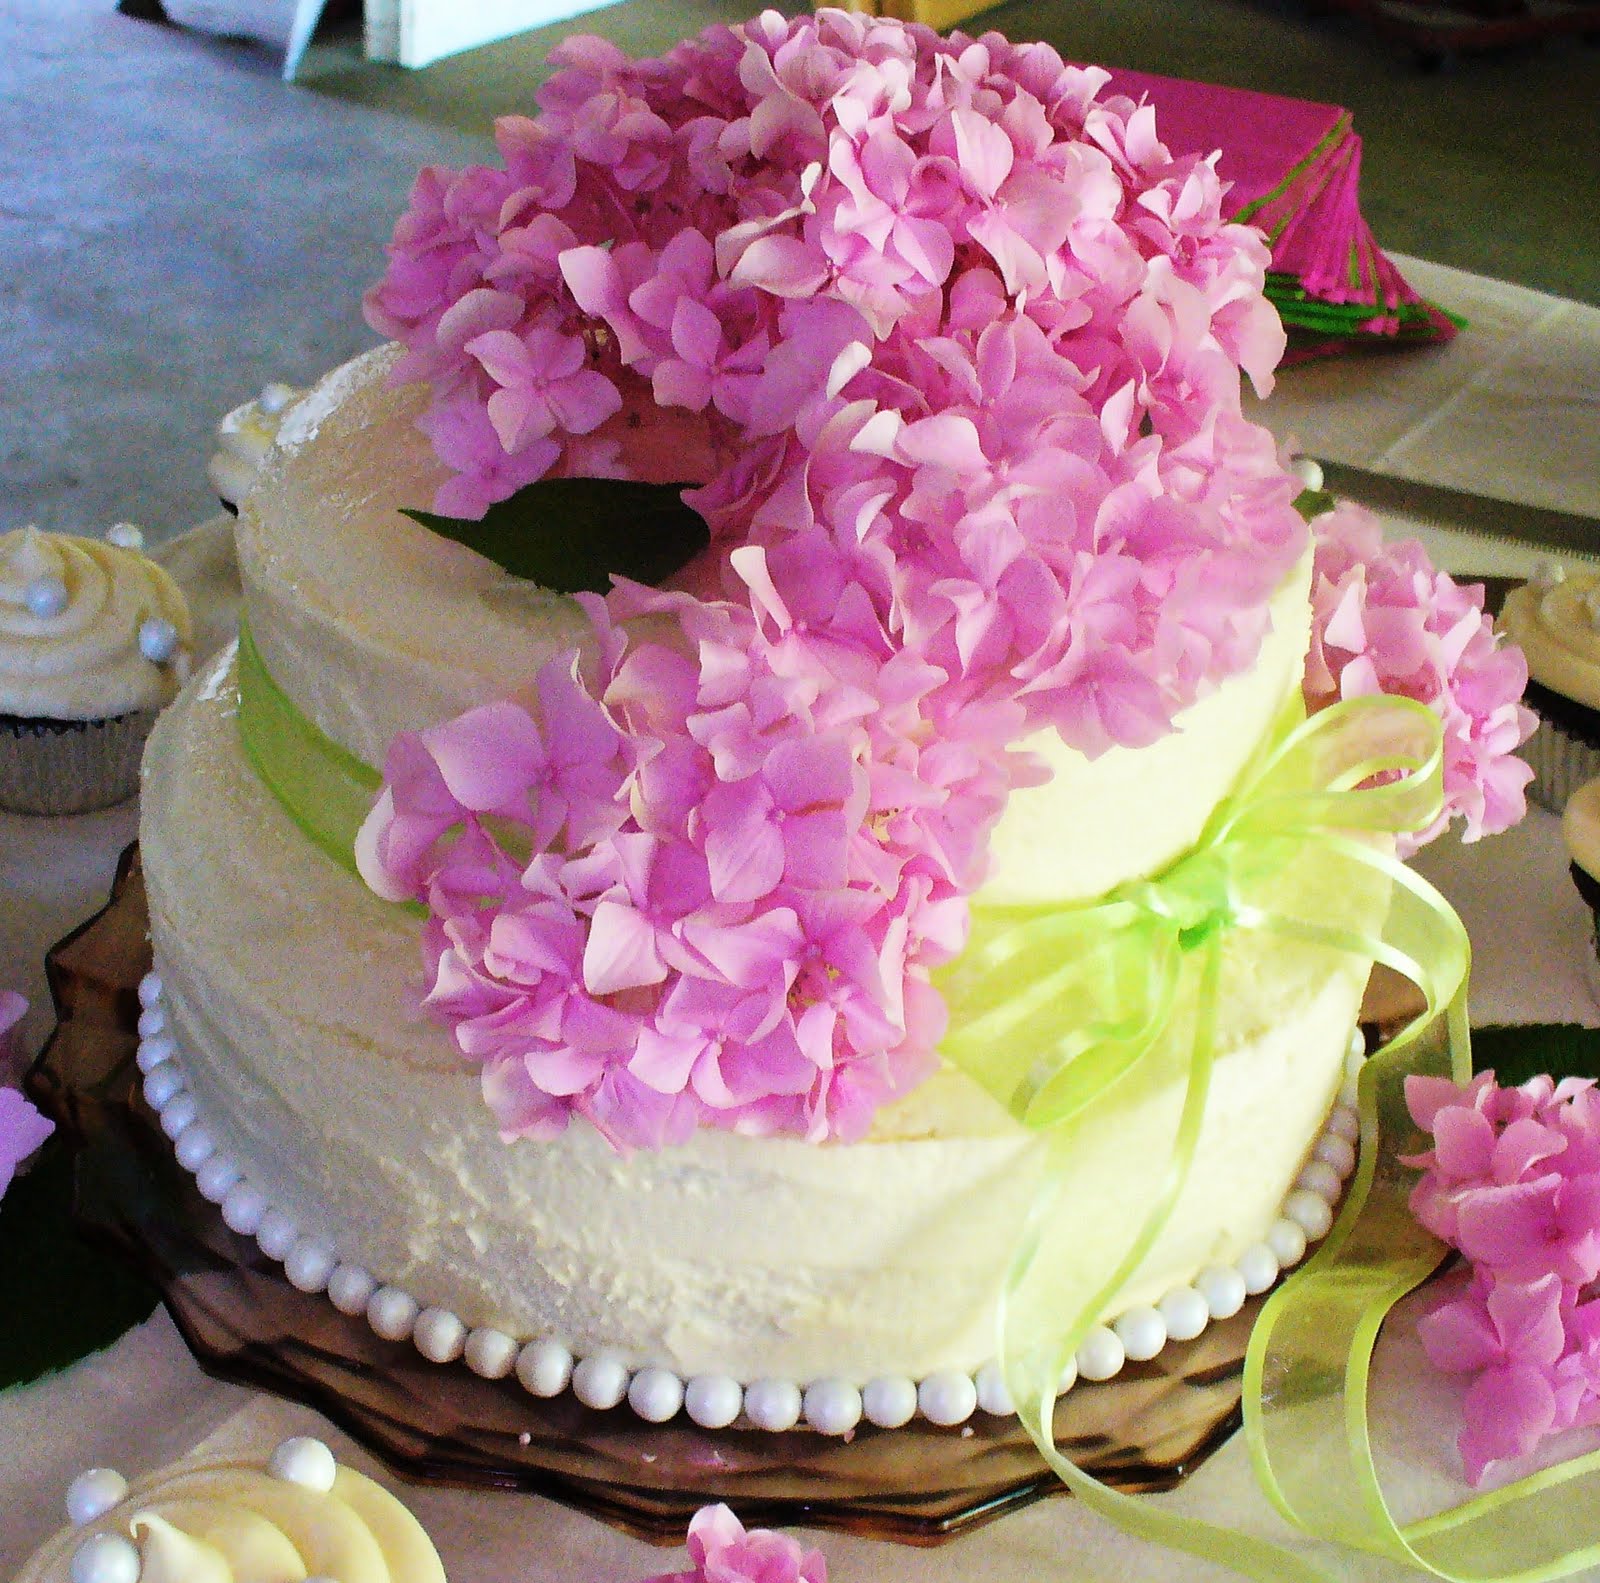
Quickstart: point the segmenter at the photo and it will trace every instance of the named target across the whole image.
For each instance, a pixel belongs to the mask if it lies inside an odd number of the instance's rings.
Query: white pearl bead
[[[745,1390],[745,1412],[751,1422],[761,1429],[776,1432],[788,1430],[798,1422],[802,1406],[801,1392],[793,1382],[762,1378],[752,1383]]]
[[[1156,1356],[1167,1342],[1167,1329],[1165,1321],[1158,1309],[1149,1305],[1140,1305],[1129,1310],[1115,1321],[1113,1328],[1125,1351],[1127,1358],[1136,1361],[1146,1361]]]
[[[1323,1199],[1330,1204],[1337,1201],[1341,1195],[1343,1180],[1338,1171],[1325,1161],[1313,1159],[1303,1167],[1297,1178],[1297,1187]],[[1335,1142],[1343,1143],[1348,1140],[1336,1139]]]
[[[1356,1161],[1355,1147],[1346,1139],[1329,1133],[1319,1140],[1314,1151],[1316,1159],[1331,1166],[1342,1182],[1352,1174]]]
[[[1009,1416],[1015,1412],[1015,1407],[1001,1367],[997,1361],[990,1361],[982,1366],[975,1377],[975,1383],[978,1405],[986,1413],[997,1416]]]
[[[137,1031],[141,1039],[150,1039],[166,1030],[166,1013],[161,1005],[153,1005],[142,1010],[137,1022]]]
[[[1333,1223],[1333,1211],[1326,1199],[1318,1194],[1301,1188],[1290,1194],[1284,1204],[1284,1216],[1302,1227],[1309,1239],[1314,1241],[1326,1236]]]
[[[460,1357],[465,1345],[467,1330],[461,1319],[451,1311],[436,1306],[422,1310],[416,1319],[413,1334],[415,1344],[424,1357],[435,1363],[449,1363]]]
[[[143,656],[152,663],[159,665],[165,664],[172,659],[179,646],[179,636],[176,626],[165,618],[156,617],[148,619],[141,624],[138,634],[138,645]]]
[[[1305,490],[1319,491],[1323,488],[1324,480],[1323,469],[1314,458],[1304,455],[1298,455],[1291,459],[1290,469]]]
[[[1246,1248],[1238,1257],[1236,1265],[1248,1293],[1254,1295],[1264,1292],[1276,1281],[1280,1269],[1277,1258],[1265,1242],[1258,1242]]]
[[[198,1105],[192,1093],[185,1089],[178,1092],[163,1106],[160,1119],[162,1129],[170,1139],[175,1139],[198,1118]]]
[[[1358,1023],[1352,1030],[1347,1044],[1346,1063],[1346,1076],[1357,1075],[1366,1058],[1366,1040],[1364,1031]]]
[[[162,982],[158,973],[152,970],[141,979],[137,993],[141,1006],[147,1008],[159,1002],[162,991]]]
[[[831,1435],[841,1435],[853,1429],[860,1421],[864,1409],[860,1390],[846,1381],[835,1379],[822,1379],[811,1383],[804,1392],[803,1409],[806,1422],[820,1433]]]
[[[1544,558],[1537,564],[1530,580],[1536,588],[1547,591],[1562,584],[1566,578],[1566,571],[1563,563],[1551,558]]]
[[[1304,1258],[1307,1245],[1306,1231],[1294,1221],[1287,1218],[1280,1218],[1270,1227],[1265,1241],[1282,1268],[1291,1268]]]
[[[516,1365],[516,1373],[520,1382],[531,1394],[544,1398],[556,1397],[568,1388],[574,1371],[574,1360],[569,1350],[558,1341],[546,1339],[529,1343],[520,1350]]]
[[[141,1560],[137,1550],[130,1540],[118,1534],[103,1533],[90,1536],[75,1552],[70,1565],[71,1583],[138,1583],[141,1570]]]
[[[341,1263],[335,1268],[328,1281],[328,1298],[335,1308],[346,1315],[353,1316],[364,1314],[378,1286],[375,1278],[361,1266],[350,1263]]]
[[[200,1120],[194,1120],[175,1141],[175,1155],[180,1165],[193,1174],[215,1152],[216,1143],[209,1129]]]
[[[112,525],[105,533],[106,542],[115,547],[139,552],[144,548],[145,538],[142,530],[136,525],[130,522],[119,522]]]
[[[606,1410],[616,1407],[625,1397],[629,1383],[629,1369],[615,1353],[601,1352],[578,1361],[572,1370],[572,1392],[582,1404],[597,1410]]]
[[[419,1311],[419,1306],[411,1295],[397,1288],[384,1286],[373,1292],[366,1306],[367,1320],[374,1332],[385,1340],[398,1341],[409,1339]]]
[[[1248,1296],[1243,1276],[1235,1269],[1213,1266],[1202,1271],[1195,1279],[1195,1286],[1205,1300],[1212,1318],[1218,1320],[1228,1319],[1239,1312]]]
[[[937,1372],[924,1378],[917,1390],[918,1407],[929,1422],[942,1427],[947,1427],[962,1423],[971,1417],[977,1405],[977,1392],[974,1380],[963,1372],[951,1370]]]
[[[628,1401],[635,1413],[648,1423],[664,1423],[675,1417],[683,1405],[685,1392],[683,1382],[674,1372],[658,1367],[645,1367],[635,1375],[628,1385]]]
[[[307,1436],[288,1438],[280,1443],[272,1453],[267,1464],[267,1472],[273,1478],[318,1493],[327,1493],[333,1488],[337,1475],[337,1463],[330,1448],[321,1440]]]
[[[1180,1287],[1168,1292],[1158,1306],[1170,1339],[1181,1342],[1194,1339],[1202,1333],[1212,1317],[1209,1305],[1204,1295],[1193,1287]]]
[[[295,394],[294,388],[280,381],[274,381],[264,386],[257,400],[258,407],[265,415],[272,416],[280,414],[294,398]]]
[[[1063,1367],[1057,1382],[1057,1396],[1066,1394],[1076,1385],[1079,1375],[1079,1367],[1077,1357],[1073,1356]]]
[[[67,1489],[65,1503],[68,1520],[74,1526],[84,1526],[97,1520],[117,1505],[128,1493],[128,1481],[115,1469],[99,1467],[86,1470],[73,1479]]]
[[[264,1195],[246,1179],[241,1178],[225,1195],[220,1205],[224,1222],[237,1233],[243,1236],[254,1236],[268,1207]]]
[[[1111,1329],[1102,1324],[1090,1330],[1078,1348],[1076,1360],[1079,1373],[1085,1379],[1099,1381],[1111,1378],[1122,1369],[1126,1354],[1121,1338]]]
[[[175,1052],[175,1047],[171,1039],[165,1035],[143,1040],[137,1048],[136,1060],[140,1070],[147,1075],[172,1058]]]
[[[68,589],[64,581],[57,576],[41,576],[31,580],[25,585],[23,595],[24,603],[30,615],[39,620],[48,620],[60,615],[66,608],[69,601]]]
[[[481,1327],[472,1330],[467,1336],[463,1350],[466,1363],[473,1372],[486,1379],[499,1379],[508,1376],[515,1366],[519,1350],[517,1342],[509,1335],[493,1328]]]
[[[1360,1121],[1357,1111],[1349,1106],[1339,1105],[1330,1115],[1326,1129],[1330,1134],[1341,1137],[1355,1145],[1360,1139]]]
[[[715,1429],[726,1427],[737,1419],[744,1406],[744,1391],[737,1381],[725,1375],[702,1375],[690,1379],[685,1390],[685,1407],[692,1421],[704,1428]]]
[[[256,1234],[257,1243],[268,1257],[280,1262],[285,1259],[299,1237],[299,1229],[293,1220],[281,1210],[270,1207],[264,1214]]]
[[[872,1379],[862,1388],[862,1410],[867,1421],[879,1427],[890,1429],[902,1427],[915,1416],[919,1403],[919,1388],[906,1376],[886,1376]]]
[[[196,1185],[203,1197],[214,1204],[221,1204],[231,1189],[239,1182],[242,1172],[236,1163],[225,1155],[213,1154],[196,1172]]]
[[[309,1293],[321,1292],[326,1289],[336,1266],[336,1256],[329,1245],[313,1237],[303,1237],[295,1242],[284,1262],[286,1276],[297,1289]]]
[[[159,1066],[146,1076],[144,1087],[145,1098],[152,1108],[159,1111],[185,1086],[182,1074],[175,1065],[169,1063]]]

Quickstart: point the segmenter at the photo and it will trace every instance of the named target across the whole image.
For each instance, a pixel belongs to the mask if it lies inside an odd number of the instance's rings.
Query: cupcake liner
[[[1536,731],[1519,752],[1534,770],[1534,779],[1527,791],[1538,804],[1560,815],[1570,797],[1586,782],[1600,777],[1600,713],[1537,684],[1529,684],[1524,701],[1538,713],[1539,723]]]
[[[54,815],[82,813],[124,802],[138,790],[142,749],[158,712],[153,708],[96,721],[65,721],[0,715],[0,809],[29,814]]]

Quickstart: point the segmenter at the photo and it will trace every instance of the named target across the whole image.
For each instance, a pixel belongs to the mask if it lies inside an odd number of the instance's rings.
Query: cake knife
[[[1600,519],[1583,513],[1541,507],[1373,471],[1317,457],[1327,491],[1369,507],[1455,531],[1591,559],[1600,559]]]

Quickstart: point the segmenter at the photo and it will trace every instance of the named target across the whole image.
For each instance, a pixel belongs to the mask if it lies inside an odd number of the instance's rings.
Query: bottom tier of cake
[[[604,1358],[606,1378],[666,1377],[797,1386],[980,1376],[995,1352],[995,1304],[1018,1233],[1041,1185],[1042,1143],[958,1073],[946,1070],[882,1115],[864,1143],[825,1146],[704,1131],[682,1148],[622,1157],[582,1125],[550,1143],[501,1141],[472,1071],[417,1009],[418,925],[312,847],[257,781],[237,747],[233,670],[226,658],[164,716],[147,755],[143,851],[162,992],[147,1021],[146,1065],[179,1051],[185,1086],[205,1133],[189,1152],[224,1159],[249,1185],[255,1221],[272,1206],[272,1241],[327,1252],[302,1259],[309,1279],[345,1270],[344,1291],[394,1292],[393,1321],[432,1309],[458,1320],[462,1334],[502,1337],[550,1360]],[[1341,1086],[1367,962],[1299,943],[1241,931],[1227,944],[1211,1101],[1185,1192],[1155,1246],[1105,1316],[1161,1309],[1171,1295],[1269,1280],[1305,1247],[1288,1205],[1318,1194],[1296,1189]],[[1188,1069],[1193,1019],[1180,1013],[1165,1046],[1074,1124],[1060,1213],[1046,1229],[1042,1255],[1091,1284],[1130,1242],[1159,1193]],[[1348,1112],[1311,1166],[1314,1181],[1349,1170]],[[1303,898],[1332,883],[1311,853],[1271,883]]]

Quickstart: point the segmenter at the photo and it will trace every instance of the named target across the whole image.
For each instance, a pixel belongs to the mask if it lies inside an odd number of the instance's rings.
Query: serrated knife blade
[[[1600,519],[1580,513],[1535,506],[1386,474],[1317,457],[1327,491],[1373,509],[1473,535],[1528,545],[1562,554],[1600,559]]]

